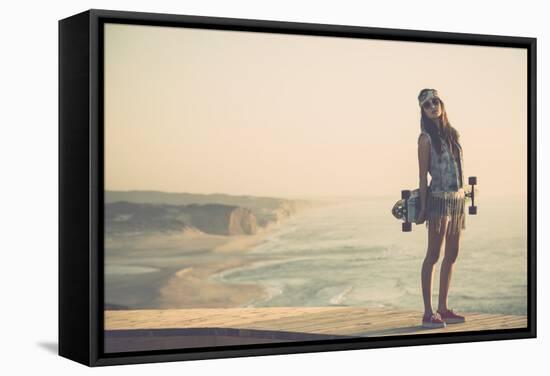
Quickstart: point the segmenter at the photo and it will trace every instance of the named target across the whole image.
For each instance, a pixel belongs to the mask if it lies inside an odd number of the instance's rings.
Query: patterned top
[[[421,134],[427,134],[431,147],[429,172],[431,177],[429,188],[431,192],[456,192],[463,188],[463,168],[464,166],[462,149],[459,143],[454,142],[453,149],[457,150],[459,155],[458,161],[452,154],[447,143],[441,140],[442,150],[441,155],[438,154],[432,142],[429,134],[424,130],[422,130]],[[419,135],[418,141],[420,141],[420,137]]]

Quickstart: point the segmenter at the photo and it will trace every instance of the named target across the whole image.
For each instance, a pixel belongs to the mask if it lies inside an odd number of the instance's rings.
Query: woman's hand
[[[421,224],[425,222],[426,212],[425,208],[422,208],[419,212],[417,217],[416,224]]]

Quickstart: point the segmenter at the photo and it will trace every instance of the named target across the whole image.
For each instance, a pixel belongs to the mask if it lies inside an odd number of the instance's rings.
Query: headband
[[[439,98],[437,90],[433,89],[430,89],[422,93],[422,95],[418,98],[419,100],[419,105],[422,106],[426,101],[436,97]]]

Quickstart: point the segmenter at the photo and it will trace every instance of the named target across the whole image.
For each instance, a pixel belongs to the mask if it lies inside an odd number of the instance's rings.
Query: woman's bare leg
[[[424,303],[425,315],[429,315],[433,314],[432,303],[432,288],[434,267],[438,260],[440,255],[447,227],[448,219],[444,218],[441,220],[440,233],[436,232],[436,223],[429,223],[428,230],[428,246],[426,255],[422,265],[421,278],[422,290]]]
[[[442,313],[448,309],[447,300],[453,268],[458,255],[461,233],[460,224],[457,233],[452,233],[449,229],[446,231],[445,248],[445,254],[441,265],[440,276],[439,298],[438,309]]]

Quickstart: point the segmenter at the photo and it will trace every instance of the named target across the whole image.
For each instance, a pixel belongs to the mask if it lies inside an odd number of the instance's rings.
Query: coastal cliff
[[[123,201],[105,204],[105,230],[107,234],[135,233],[184,231],[193,227],[205,233],[222,235],[253,234],[257,232],[257,220],[253,213],[248,209],[235,206],[212,204],[171,205],[163,204],[132,203]]]
[[[303,200],[292,200],[264,197],[221,195],[223,194],[206,195],[183,193],[169,193],[149,191],[132,191],[122,192],[106,191],[105,200],[105,231],[107,235],[138,233],[183,231],[193,229],[210,234],[225,235],[256,234],[259,228],[266,227],[272,223],[278,223],[302,209],[313,206],[311,202]]]

